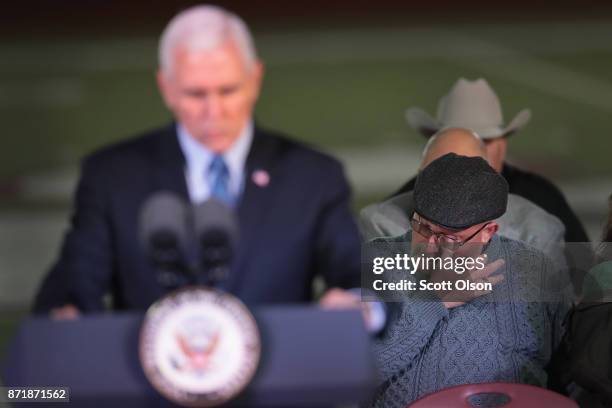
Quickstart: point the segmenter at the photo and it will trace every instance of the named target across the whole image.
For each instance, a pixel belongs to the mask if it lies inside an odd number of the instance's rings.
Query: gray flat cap
[[[419,214],[437,225],[454,230],[462,230],[474,225],[499,218],[506,212],[508,193],[508,185],[505,179],[492,168],[488,164],[485,160],[479,157],[467,157],[449,153],[435,160],[422,170],[417,177],[414,191],[415,211]]]

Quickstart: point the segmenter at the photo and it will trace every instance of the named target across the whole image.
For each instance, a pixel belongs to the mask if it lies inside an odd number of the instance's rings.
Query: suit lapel
[[[272,137],[256,127],[252,143],[245,166],[244,191],[237,208],[240,228],[240,242],[235,272],[228,283],[228,289],[235,289],[240,282],[240,275],[246,268],[245,264],[261,236],[260,231],[262,231],[261,225],[264,221],[265,216],[270,210],[274,193],[274,161],[277,143]]]
[[[158,189],[174,192],[184,199],[189,203],[189,196],[186,183],[184,170],[185,160],[183,153],[178,142],[176,131],[176,125],[173,123],[159,135],[158,148],[159,167],[155,170],[157,174]]]
[[[267,207],[265,205],[271,196],[270,191],[273,186],[274,180],[272,179],[273,165],[273,158],[276,145],[271,137],[260,130],[256,127],[251,148],[247,157],[245,169],[244,191],[238,206],[238,214],[241,225],[241,227],[249,231],[261,220],[261,216]]]

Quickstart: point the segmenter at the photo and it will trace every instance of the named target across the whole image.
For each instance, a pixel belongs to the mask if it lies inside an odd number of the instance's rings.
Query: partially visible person
[[[577,399],[581,407],[590,408],[600,408],[612,406],[612,194],[608,201],[609,210],[607,222],[603,229],[602,240],[597,253],[597,265],[592,268],[586,276],[581,303],[574,307],[568,317],[568,330],[560,350],[557,354],[551,367],[553,373],[552,386],[560,391],[571,391],[573,397]]]
[[[608,200],[608,209],[609,211],[607,221],[604,227],[602,235],[602,241],[598,249],[598,259],[600,262],[611,261],[612,259],[612,193]]]
[[[589,272],[586,276],[582,296],[585,301],[612,301],[612,194],[608,201],[609,211],[607,221],[603,229],[602,240],[598,247],[596,255],[596,264]]]
[[[196,205],[212,197],[234,208],[239,224],[240,240],[229,276],[216,286],[237,296],[249,305],[312,301],[314,277],[321,276],[332,290],[324,305],[346,304],[357,296],[342,291],[360,285],[360,243],[358,231],[350,210],[351,191],[341,165],[336,159],[278,133],[264,129],[254,121],[253,112],[260,93],[264,70],[246,24],[236,15],[220,7],[204,5],[187,8],[169,22],[160,39],[157,79],[163,100],[176,121],[93,153],[83,161],[72,220],[58,260],[43,282],[35,300],[34,311],[60,318],[72,318],[80,314],[106,311],[105,298],[110,295],[113,310],[144,310],[168,291],[157,279],[155,270],[141,246],[138,233],[139,211],[150,196],[159,191],[169,191]]]
[[[559,189],[551,182],[540,175],[526,171],[508,163],[506,157],[508,137],[518,131],[529,121],[531,114],[529,110],[522,110],[505,126],[500,102],[495,92],[483,78],[472,81],[461,78],[453,85],[448,94],[440,98],[436,120],[419,108],[409,108],[406,113],[408,123],[425,137],[429,137],[441,129],[448,127],[458,127],[470,129],[477,133],[485,143],[489,164],[505,178],[509,185],[509,192],[525,198],[561,220],[565,227],[565,242],[590,242],[588,236],[582,224]],[[412,178],[391,196],[395,196],[413,190],[416,179]]]
[[[499,225],[499,234],[508,238],[524,242],[545,253],[553,260],[559,260],[563,259],[564,226],[558,218],[542,209],[524,198],[514,194],[509,194],[507,211],[496,221]],[[414,211],[413,192],[409,191],[388,199],[381,203],[373,204],[362,209],[360,216],[360,227],[363,239],[368,240],[380,237],[401,235],[410,230],[410,220]],[[420,169],[424,168],[434,160],[448,153],[453,153],[470,157],[481,157],[487,160],[487,151],[481,138],[475,133],[469,130],[460,128],[447,128],[438,132],[430,138],[425,147]]]
[[[450,153],[433,161],[418,174],[414,190],[414,214],[411,222],[413,231],[398,237],[377,239],[372,243],[379,245],[398,243],[410,249],[415,257],[425,248],[427,256],[441,255],[486,257],[489,261],[484,268],[463,274],[461,278],[474,283],[491,282],[492,290],[466,291],[463,298],[450,297],[454,293],[436,289],[432,292],[409,291],[402,302],[388,302],[389,319],[385,330],[375,345],[375,353],[381,373],[381,383],[372,406],[389,408],[402,407],[425,395],[453,385],[505,381],[545,386],[547,381],[546,366],[563,333],[562,323],[570,303],[565,290],[549,292],[538,284],[556,275],[552,263],[542,253],[519,242],[498,235],[497,219],[506,211],[508,183],[480,157],[465,157]],[[457,273],[436,270],[423,273],[430,282],[442,282]]]

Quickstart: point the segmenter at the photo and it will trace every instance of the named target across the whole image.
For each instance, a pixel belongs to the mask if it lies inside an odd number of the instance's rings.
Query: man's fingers
[[[55,320],[72,320],[77,318],[80,316],[80,312],[78,308],[73,305],[69,304],[58,308],[52,309],[50,313],[50,317]]]
[[[454,254],[450,249],[443,247],[440,250],[440,254],[443,259],[446,258],[453,258],[454,256]]]
[[[444,301],[443,304],[447,309],[450,309],[456,307],[461,306],[466,303],[462,301]]]
[[[495,285],[499,283],[505,279],[504,275],[498,274],[500,275],[496,275],[488,277],[485,281],[490,283],[493,285]]]
[[[491,283],[492,287],[504,280],[505,277],[502,275],[495,275],[479,280],[475,280],[472,282],[477,283]],[[475,290],[471,292],[471,299],[472,299],[492,293],[492,290]]]
[[[472,292],[472,299],[473,299],[489,294],[493,292],[490,290],[482,290],[478,291],[478,290]]]
[[[500,274],[492,275],[501,268],[502,268],[505,263],[504,259],[498,259],[490,263],[486,264],[484,268],[480,269],[473,269],[469,271],[468,278],[473,283],[489,283],[493,286],[497,285],[505,279],[504,275]],[[490,294],[493,290],[452,290],[443,295],[442,298],[444,305],[448,308],[452,308],[460,306],[478,297]],[[486,255],[481,255],[478,259],[485,263],[487,259]]]
[[[336,288],[333,288],[326,292],[320,300],[319,305],[324,308],[355,308],[360,307],[360,297],[355,294],[348,291]]]
[[[327,291],[319,301],[320,306],[325,309],[334,309],[338,310],[345,309],[360,309],[364,320],[365,326],[369,329],[371,328],[373,320],[372,315],[372,307],[370,303],[361,301],[361,297],[355,293],[345,290],[337,288],[334,288]]]
[[[477,281],[489,277],[495,272],[501,268],[506,262],[502,259],[498,259],[484,266],[484,268],[471,271],[470,276],[472,280]]]

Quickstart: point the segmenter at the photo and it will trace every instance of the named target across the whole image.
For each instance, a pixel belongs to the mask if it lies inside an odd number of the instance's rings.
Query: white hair
[[[251,34],[247,26],[240,17],[218,6],[206,5],[197,5],[189,8],[179,13],[168,23],[161,36],[159,46],[159,66],[161,71],[169,74],[172,70],[174,52],[179,47],[184,47],[190,52],[198,52],[211,50],[220,46],[226,41],[230,39],[234,41],[244,59],[245,64],[250,68],[256,63],[257,57]]]

